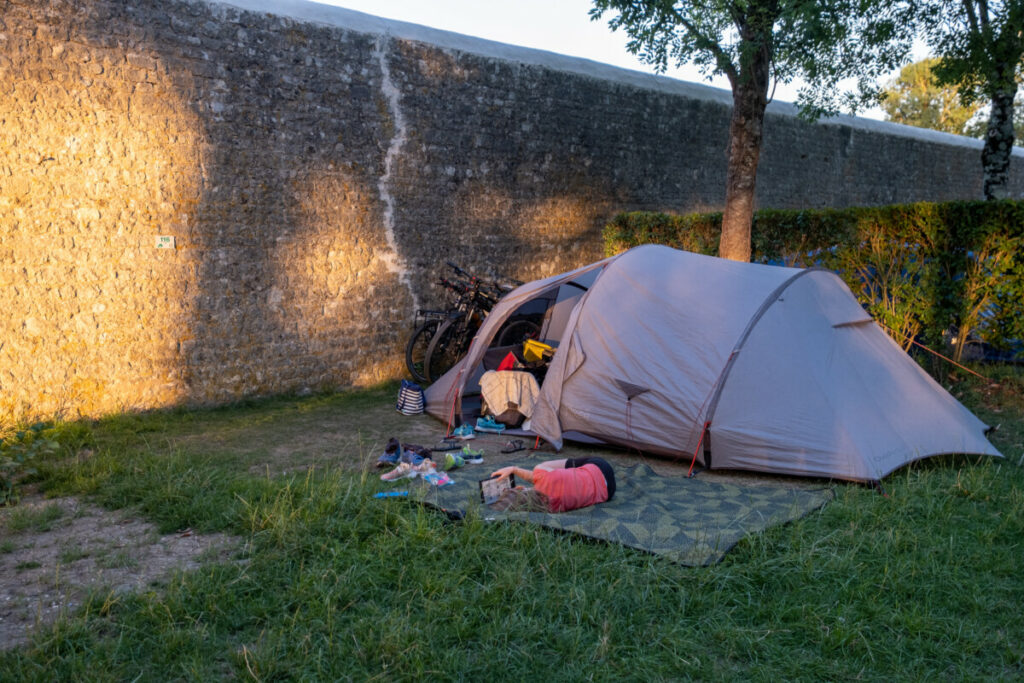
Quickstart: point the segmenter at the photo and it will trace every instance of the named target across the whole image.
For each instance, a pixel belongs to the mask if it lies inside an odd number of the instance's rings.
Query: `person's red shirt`
[[[595,464],[586,464],[581,467],[553,470],[533,469],[535,489],[547,496],[550,512],[562,512],[572,510],[608,501],[607,483],[601,470]]]

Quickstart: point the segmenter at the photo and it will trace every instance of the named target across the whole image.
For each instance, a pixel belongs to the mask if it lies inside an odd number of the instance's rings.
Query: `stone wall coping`
[[[654,91],[732,106],[732,96],[730,91],[701,84],[614,66],[587,59],[493,41],[407,22],[388,19],[340,7],[304,0],[188,0],[210,6],[220,5],[248,11],[286,17],[297,21],[330,26],[353,32],[375,35],[383,35],[477,55],[542,67]],[[818,124],[845,127],[883,134],[917,139],[931,143],[982,149],[982,140],[912,126],[847,115],[822,118]],[[768,114],[796,117],[799,111],[797,106],[789,102],[774,101],[769,104]],[[1013,156],[1024,157],[1024,148],[1014,146]]]

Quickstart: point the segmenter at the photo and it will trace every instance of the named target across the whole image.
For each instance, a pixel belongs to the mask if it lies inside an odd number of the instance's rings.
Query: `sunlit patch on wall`
[[[308,362],[320,368],[315,384],[328,388],[361,382],[361,377],[393,378],[398,372],[389,370],[385,377],[374,371],[358,367],[354,345],[379,344],[381,356],[397,357],[412,305],[409,290],[388,265],[394,256],[380,229],[381,206],[376,192],[350,174],[334,170],[309,170],[300,176],[293,188],[295,204],[294,223],[277,240],[269,263],[274,272],[267,303],[267,313],[275,317],[277,328],[295,331],[294,345],[297,354],[308,356]]]
[[[0,222],[3,256],[0,260],[0,303],[6,314],[0,318],[0,415],[106,412],[123,408],[164,406],[180,400],[179,344],[188,337],[188,312],[194,274],[188,237],[200,191],[202,127],[196,115],[179,95],[159,58],[134,55],[131,60],[90,44],[86,36],[72,35],[70,42],[50,45],[11,35],[5,50],[8,61],[0,72],[0,114],[5,142],[0,148]],[[156,235],[176,235],[177,249],[155,250]],[[71,78],[54,79],[50,72],[70,73]]]

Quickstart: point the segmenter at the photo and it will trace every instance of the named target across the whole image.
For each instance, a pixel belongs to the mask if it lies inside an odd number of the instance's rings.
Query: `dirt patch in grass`
[[[34,495],[26,497],[17,507],[0,509],[0,626],[0,649],[16,647],[27,642],[34,628],[54,622],[62,613],[74,612],[93,590],[115,594],[137,591],[160,584],[174,572],[195,569],[203,562],[225,561],[239,546],[239,538],[222,534],[195,534],[188,530],[161,536],[152,525],[136,518],[126,511],[110,511],[69,498],[50,499]]]

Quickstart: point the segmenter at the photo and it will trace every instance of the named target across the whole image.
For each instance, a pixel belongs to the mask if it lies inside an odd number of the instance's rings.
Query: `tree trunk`
[[[763,134],[763,121],[767,102],[765,80],[754,77],[735,84],[733,90],[733,107],[730,129],[725,210],[723,216],[719,256],[739,261],[751,261],[751,227],[754,208],[756,177]]]
[[[1009,170],[1014,138],[1013,116],[1016,87],[1015,82],[1013,87],[1002,87],[993,94],[991,108],[982,155],[982,161],[984,177],[984,196],[986,200],[1003,199],[1009,197]]]

